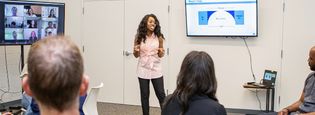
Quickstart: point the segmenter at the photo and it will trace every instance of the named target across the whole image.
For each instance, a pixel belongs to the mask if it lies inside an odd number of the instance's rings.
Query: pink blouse
[[[153,79],[162,77],[161,62],[161,60],[158,55],[159,41],[157,36],[153,34],[151,35],[153,36],[146,36],[147,38],[145,42],[141,42],[140,47],[140,54],[137,69],[137,75],[139,78],[146,79]]]

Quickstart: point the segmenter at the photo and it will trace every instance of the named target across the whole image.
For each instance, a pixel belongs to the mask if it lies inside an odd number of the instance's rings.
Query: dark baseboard
[[[0,103],[0,111],[2,109],[6,109],[10,107],[22,106],[21,105],[21,99],[19,99],[17,100],[10,101],[8,102]]]
[[[266,111],[258,110],[244,109],[240,109],[230,108],[226,108],[226,111],[229,113],[239,113],[249,115],[255,115],[259,114],[266,113]]]

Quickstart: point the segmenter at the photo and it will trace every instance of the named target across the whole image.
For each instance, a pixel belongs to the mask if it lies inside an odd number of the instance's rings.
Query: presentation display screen
[[[37,2],[17,1],[0,1],[0,45],[26,45],[31,44],[47,36],[55,35],[64,33],[64,21],[65,7],[64,3]]]
[[[239,36],[243,36],[254,37],[258,35],[257,30],[258,26],[257,15],[257,0],[186,0],[185,4],[186,16],[186,32],[187,36],[224,36],[228,37]]]

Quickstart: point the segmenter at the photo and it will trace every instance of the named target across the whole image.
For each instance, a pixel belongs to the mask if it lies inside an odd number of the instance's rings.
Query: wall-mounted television
[[[254,37],[258,36],[258,21],[257,0],[185,0],[186,24],[186,32],[187,36],[206,36],[213,37],[217,36],[228,37]]]
[[[64,3],[47,2],[19,1],[0,1],[0,45],[28,45],[33,43],[47,36],[55,35],[64,33],[64,27],[65,7]]]

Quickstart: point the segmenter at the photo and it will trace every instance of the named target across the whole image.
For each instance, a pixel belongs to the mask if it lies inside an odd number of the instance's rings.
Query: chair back
[[[97,106],[97,100],[99,89],[103,87],[103,83],[102,83],[99,85],[91,88],[87,95],[87,96],[83,104],[83,111],[85,115],[98,115]]]

